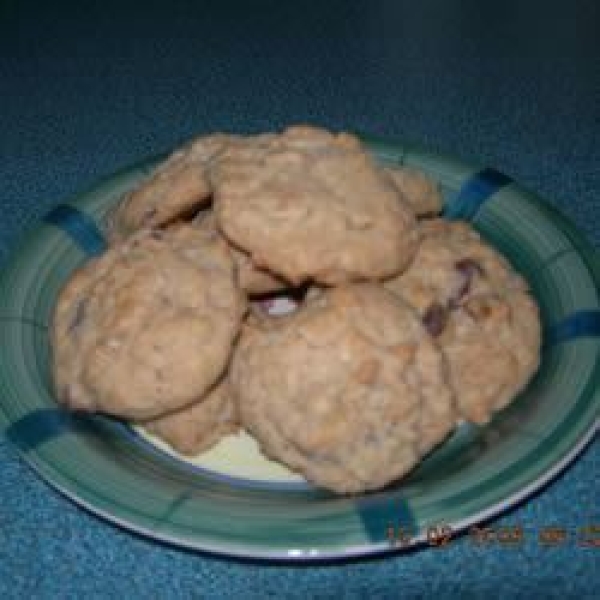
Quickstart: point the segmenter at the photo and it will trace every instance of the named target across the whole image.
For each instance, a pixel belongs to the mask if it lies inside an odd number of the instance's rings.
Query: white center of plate
[[[207,451],[193,457],[185,456],[175,451],[166,443],[140,427],[136,425],[135,429],[138,434],[154,446],[179,460],[200,468],[231,477],[261,482],[305,482],[304,478],[288,469],[279,463],[268,459],[260,452],[259,447],[255,439],[244,431],[226,436],[214,446]]]

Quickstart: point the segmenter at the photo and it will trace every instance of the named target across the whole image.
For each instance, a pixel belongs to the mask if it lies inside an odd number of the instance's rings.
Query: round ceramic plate
[[[364,140],[381,163],[413,165],[438,180],[444,193],[446,217],[467,219],[526,276],[540,305],[544,328],[544,348],[540,371],[521,396],[484,428],[463,425],[405,479],[381,492],[355,497],[339,497],[312,487],[284,469],[262,459],[253,441],[241,435],[227,441],[190,465],[118,421],[97,416],[79,417],[60,410],[52,396],[47,326],[58,291],[73,270],[90,256],[102,251],[104,241],[98,227],[109,208],[151,170],[157,158],[121,172],[91,190],[56,208],[22,240],[0,278],[0,426],[34,469],[53,486],[79,504],[123,526],[161,540],[221,554],[291,560],[309,560],[386,552],[400,547],[391,541],[401,530],[407,534],[402,545],[410,545],[463,529],[506,509],[534,492],[575,458],[596,431],[600,399],[600,331],[597,256],[572,225],[542,201],[493,169],[480,169],[453,159],[368,138]]]

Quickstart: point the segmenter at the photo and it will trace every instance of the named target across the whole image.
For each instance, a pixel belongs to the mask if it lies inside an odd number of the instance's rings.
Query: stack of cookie
[[[540,330],[538,310],[523,279],[466,224],[437,219],[442,202],[436,185],[416,170],[378,167],[354,136],[301,125],[279,133],[250,136],[216,135],[201,137],[175,153],[115,207],[106,222],[111,248],[76,272],[59,295],[52,330],[55,387],[59,401],[75,410],[104,412],[140,423],[184,454],[198,454],[241,425],[257,439],[264,454],[298,471],[313,483],[342,494],[381,488],[408,472],[463,419],[482,424],[514,398],[536,370],[539,360]],[[304,299],[293,313],[275,317],[257,308],[256,298],[298,292]]]

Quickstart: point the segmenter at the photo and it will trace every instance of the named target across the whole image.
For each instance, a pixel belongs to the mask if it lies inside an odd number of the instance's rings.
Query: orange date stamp
[[[470,527],[467,531],[467,535],[470,542],[479,547],[492,547],[515,548],[520,546],[527,540],[535,540],[539,546],[550,549],[561,547],[567,544],[573,544],[582,548],[600,548],[600,524],[594,523],[585,525],[573,530],[554,524],[541,527],[534,531],[530,530],[526,532],[522,525],[482,526],[477,525]],[[428,527],[426,531],[419,534],[407,526],[389,523],[386,529],[386,537],[391,546],[400,548],[410,546],[424,538],[427,544],[432,547],[441,548],[448,546],[457,532],[449,525],[442,523]]]

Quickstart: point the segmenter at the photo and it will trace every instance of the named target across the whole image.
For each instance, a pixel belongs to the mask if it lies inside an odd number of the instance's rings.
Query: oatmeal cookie
[[[209,169],[209,177],[214,190],[214,209],[219,228],[234,245],[248,253],[256,266],[267,269],[296,286],[311,279],[328,285],[363,279],[375,279],[399,273],[406,267],[416,250],[417,240],[416,222],[411,210],[391,181],[374,163],[355,137],[344,133],[335,135],[314,127],[298,126],[289,128],[281,134],[243,145],[227,147]]]
[[[419,460],[449,433],[456,419],[441,353],[413,310],[381,286],[373,284],[353,284],[326,290],[289,315],[271,319],[252,318],[244,330],[232,362],[230,380],[242,423],[256,437],[264,454],[300,472],[312,483],[340,493],[358,492],[380,488],[408,472]]]
[[[60,293],[55,309],[51,330],[54,382],[59,401],[76,410],[98,411],[132,419],[150,419],[186,406],[202,398],[222,374],[227,363],[245,310],[245,301],[236,284],[234,266],[228,248],[218,236],[200,232],[189,225],[180,225],[165,231],[143,231],[112,247],[100,257],[89,262],[75,273]]]
[[[527,283],[498,252],[485,243],[467,223],[434,220],[421,225],[421,244],[411,267],[401,276],[386,282],[385,286],[418,310],[426,326],[439,343],[449,363],[450,377],[462,417],[477,423],[486,423],[495,411],[507,405],[527,383],[538,367],[540,356],[541,328],[538,308],[528,291]]]

